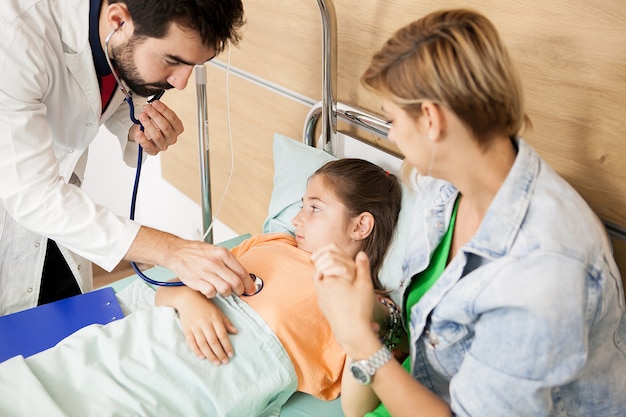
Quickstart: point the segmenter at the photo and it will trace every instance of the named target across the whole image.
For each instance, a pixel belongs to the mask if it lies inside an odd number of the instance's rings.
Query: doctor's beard
[[[140,77],[137,67],[133,59],[134,51],[135,47],[141,43],[141,37],[136,36],[132,36],[130,40],[124,44],[111,47],[112,56],[111,61],[119,77],[134,94],[144,97],[149,97],[157,93],[161,90],[166,90],[174,87],[167,82],[159,83],[148,83]]]

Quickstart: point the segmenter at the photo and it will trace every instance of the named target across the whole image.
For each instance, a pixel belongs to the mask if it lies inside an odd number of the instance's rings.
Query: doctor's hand
[[[150,264],[161,265],[173,271],[184,284],[210,298],[214,297],[217,293],[227,296],[234,294],[240,295],[244,293],[251,294],[255,292],[254,282],[245,269],[228,249],[199,241],[185,240],[174,235],[144,226],[142,225],[125,257],[126,260]]]
[[[155,155],[177,142],[178,137],[184,130],[183,124],[175,112],[162,102],[158,100],[145,105],[138,119],[144,127],[144,131],[142,132],[139,125],[135,125],[130,129],[129,136],[132,140],[141,145],[145,152],[150,155]]]

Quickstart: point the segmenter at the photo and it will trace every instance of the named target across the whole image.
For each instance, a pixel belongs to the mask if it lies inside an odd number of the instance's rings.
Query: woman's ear
[[[440,107],[435,103],[431,101],[425,101],[422,105],[422,112],[423,116],[422,118],[427,134],[428,139],[433,142],[439,140],[443,127],[444,120],[443,119],[443,113]]]
[[[371,233],[374,227],[375,222],[374,218],[372,214],[368,212],[364,212],[353,218],[353,224],[350,236],[353,241],[359,241],[363,240],[368,237]]]

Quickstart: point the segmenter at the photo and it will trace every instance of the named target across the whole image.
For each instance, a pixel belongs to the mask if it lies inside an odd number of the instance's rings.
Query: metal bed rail
[[[197,113],[196,117],[197,121],[199,152],[202,217],[203,223],[203,240],[208,243],[213,243],[212,222],[211,190],[209,156],[209,144],[208,113],[206,87],[206,69],[205,65],[196,65],[194,68],[194,75],[196,87],[196,107]]]
[[[357,127],[382,139],[388,140],[387,135],[389,130],[390,124],[374,115],[352,106],[337,102],[336,105],[336,113],[337,117]],[[323,103],[320,101],[312,106],[307,115],[303,132],[303,142],[310,146],[315,146],[315,128],[322,115]]]
[[[322,45],[322,77],[323,81],[322,102],[322,140],[319,146],[325,149],[329,143],[331,147],[336,140],[337,134],[337,24],[336,14],[333,0],[318,0],[321,15],[323,36]]]

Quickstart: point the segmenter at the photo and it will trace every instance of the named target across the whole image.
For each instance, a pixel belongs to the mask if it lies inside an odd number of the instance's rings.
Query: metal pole
[[[332,0],[318,0],[318,4],[320,9],[322,19],[323,39],[322,49],[323,81],[323,85],[322,100],[323,104],[322,113],[322,142],[317,146],[323,148],[332,153],[332,147],[335,146],[337,135],[337,98],[336,94],[337,88],[337,25],[334,4]]]
[[[211,200],[211,188],[209,158],[208,112],[206,88],[206,69],[205,65],[196,65],[194,68],[194,76],[196,85],[197,123],[199,146],[200,176],[203,226],[203,236],[205,232],[204,242],[213,244],[213,234],[212,230],[206,233],[207,229],[211,226],[212,217]]]

